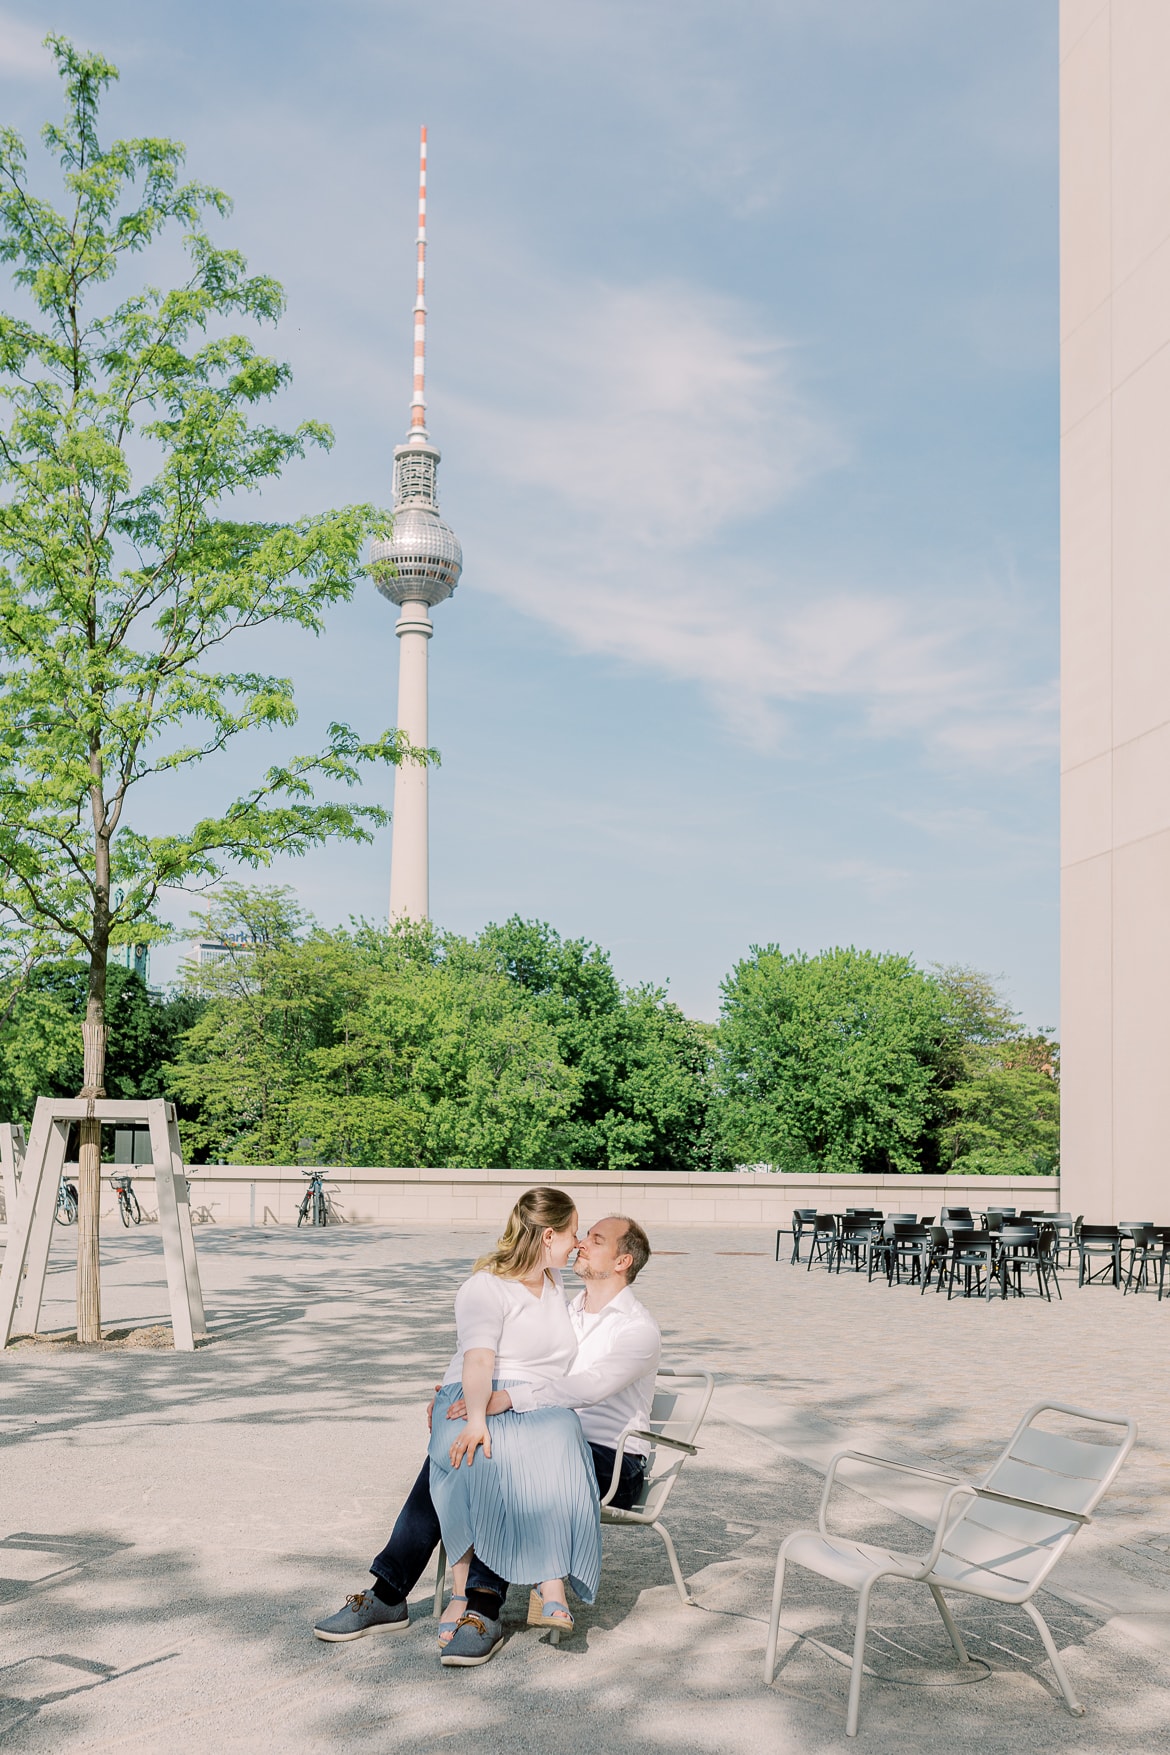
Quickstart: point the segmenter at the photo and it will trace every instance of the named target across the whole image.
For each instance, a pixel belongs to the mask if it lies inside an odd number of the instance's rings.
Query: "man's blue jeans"
[[[389,1541],[371,1564],[369,1571],[383,1582],[396,1601],[405,1602],[441,1541],[439,1521],[430,1496],[429,1461],[425,1462],[399,1515]],[[634,1504],[641,1489],[645,1470],[644,1457],[627,1455],[622,1460],[621,1479],[612,1504],[627,1510]],[[487,1591],[503,1599],[509,1584],[474,1555],[469,1568],[468,1589]],[[609,1489],[616,1453],[614,1448],[590,1444],[602,1497]]]

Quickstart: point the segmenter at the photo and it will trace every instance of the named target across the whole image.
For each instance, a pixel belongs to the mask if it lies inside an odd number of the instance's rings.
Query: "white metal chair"
[[[713,1374],[705,1371],[682,1372],[662,1367],[658,1374],[648,1429],[627,1428],[619,1440],[613,1476],[601,1503],[602,1524],[651,1528],[660,1536],[665,1548],[676,1588],[684,1605],[693,1602],[681,1573],[673,1541],[660,1518],[688,1455],[696,1454],[696,1438],[708,1410],[714,1387]],[[628,1438],[638,1439],[650,1446],[644,1482],[635,1505],[627,1511],[610,1503],[619,1486],[621,1462]]]
[[[618,1438],[613,1476],[600,1504],[602,1524],[652,1528],[664,1543],[676,1588],[684,1605],[693,1603],[681,1572],[673,1542],[660,1517],[688,1455],[696,1454],[695,1440],[707,1412],[714,1388],[714,1377],[707,1371],[689,1372],[660,1368],[647,1429],[628,1427]],[[650,1447],[644,1482],[635,1505],[627,1511],[610,1503],[620,1484],[621,1463],[629,1439],[639,1439]],[[447,1558],[443,1545],[439,1545],[434,1608],[436,1618],[441,1614]],[[560,1643],[559,1629],[550,1629],[550,1643]]]
[[[1136,1424],[1126,1416],[1088,1412],[1052,1401],[1033,1405],[985,1479],[977,1483],[846,1449],[832,1457],[820,1506],[818,1531],[797,1531],[782,1542],[778,1553],[765,1664],[765,1684],[774,1678],[786,1563],[790,1561],[859,1592],[846,1730],[847,1737],[856,1736],[870,1594],[876,1581],[885,1577],[927,1585],[961,1664],[971,1662],[943,1593],[944,1589],[1022,1607],[1036,1626],[1070,1712],[1083,1715],[1046,1624],[1031,1599],[1113,1481],[1136,1439]],[[831,1534],[825,1519],[838,1465],[845,1459],[946,1485],[947,1489],[927,1554],[911,1555]],[[1047,1412],[1067,1416],[1082,1424],[1121,1431],[1110,1443],[1096,1443],[1040,1428],[1035,1421]],[[966,1496],[970,1502],[957,1511],[955,1502]]]

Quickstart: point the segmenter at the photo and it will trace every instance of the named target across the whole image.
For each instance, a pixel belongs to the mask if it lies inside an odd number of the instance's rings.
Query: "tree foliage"
[[[938,1079],[949,1035],[941,987],[905,957],[839,948],[814,956],[755,946],[724,983],[719,1096],[716,1100],[716,1130],[725,1152],[737,1162],[768,1162],[784,1170],[842,1172],[918,1171],[938,1112]]]
[[[315,421],[284,431],[256,413],[289,382],[288,367],[264,355],[240,325],[273,323],[284,308],[281,288],[215,241],[207,225],[231,208],[221,191],[182,178],[183,147],[150,137],[101,143],[99,101],[116,68],[49,37],[65,89],[65,120],[42,130],[64,187],[59,207],[36,192],[21,137],[0,129],[0,259],[9,264],[21,307],[0,320],[0,712],[0,912],[23,955],[82,954],[90,970],[90,1013],[100,1023],[108,946],[157,937],[159,890],[214,880],[226,859],[259,865],[337,836],[362,840],[385,815],[375,807],[313,800],[315,781],[353,785],[364,762],[399,759],[396,733],[365,742],[343,724],[332,725],[323,750],[276,766],[216,815],[161,833],[130,813],[135,789],[148,780],[174,781],[244,732],[290,726],[297,717],[291,684],[282,677],[221,666],[220,651],[236,634],[285,622],[318,634],[327,608],[353,592],[364,538],[381,520],[363,505],[277,523],[251,515],[245,500],[331,433]],[[182,231],[187,273],[170,290],[132,281],[131,262],[176,227]]]
[[[0,1116],[28,1125],[38,1096],[73,1096],[82,1076],[81,1020],[86,1008],[88,977],[86,966],[78,960],[41,964],[31,974],[0,1025]],[[108,972],[106,1088],[111,1097],[128,1099],[167,1096],[165,1068],[177,1051],[183,1034],[194,1023],[203,1005],[197,997],[183,993],[166,996],[150,992],[136,973],[116,962]]]
[[[1057,1164],[1059,1096],[1056,1049],[1048,1035],[1024,1036],[1010,1008],[986,975],[964,967],[939,967],[923,972],[909,958],[836,948],[813,958],[769,947],[754,949],[725,982],[718,1087],[713,1103],[713,1127],[722,1155],[738,1162],[767,1162],[784,1169],[828,1172],[945,1170],[986,1174],[1051,1173]]]
[[[192,1114],[185,1133],[197,1154],[248,1162],[294,1161],[308,1154],[323,1162],[474,1167],[692,1167],[703,1149],[707,1035],[651,989],[621,989],[603,952],[583,941],[563,941],[547,925],[513,920],[470,940],[422,925],[325,933],[296,911],[287,894],[224,887],[204,926],[225,943],[242,934],[219,967],[190,975],[207,993],[207,1010],[186,1037],[170,1077]]]

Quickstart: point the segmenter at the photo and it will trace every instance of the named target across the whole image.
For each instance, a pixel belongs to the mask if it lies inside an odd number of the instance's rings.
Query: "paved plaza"
[[[1080,1536],[1040,1600],[1088,1712],[1078,1721],[1066,1714],[1029,1622],[1019,1611],[956,1604],[981,1680],[961,1684],[927,1593],[878,1587],[858,1748],[892,1751],[1153,1751],[1170,1747],[1170,1425],[1165,1369],[1170,1303],[1064,1282],[1065,1301],[965,1302],[774,1263],[772,1231],[657,1229],[657,1253],[637,1287],[663,1325],[666,1363],[708,1365],[720,1383],[697,1458],[687,1464],[667,1516],[699,1609],[679,1603],[655,1536],[607,1529],[601,1596],[561,1648],[523,1624],[526,1592],[510,1595],[504,1649],[481,1671],[439,1669],[425,1576],[406,1632],[329,1647],[311,1637],[311,1621],[361,1587],[425,1450],[425,1402],[453,1347],[452,1294],[487,1238],[475,1228],[218,1229],[196,1228],[212,1342],[196,1353],[16,1346],[0,1361],[0,1741],[17,1752],[182,1749],[189,1755],[278,1748],[286,1755],[362,1747],[375,1751],[698,1751],[734,1755],[843,1749],[847,1670],[823,1648],[849,1649],[856,1598],[794,1571],[775,1685],[760,1679],[772,1570],[781,1535],[814,1521],[825,1457],[841,1441],[967,1471],[989,1462],[1026,1405],[1044,1395],[1136,1416],[1140,1442],[1094,1525]],[[165,1284],[157,1229],[106,1236],[105,1322],[137,1329],[166,1319]],[[843,1495],[846,1525],[915,1548],[921,1536],[882,1500]],[[45,1331],[69,1325],[73,1237],[56,1238]]]

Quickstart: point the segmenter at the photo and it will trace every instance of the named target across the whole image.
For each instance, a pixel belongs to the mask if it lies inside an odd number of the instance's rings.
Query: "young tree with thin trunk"
[[[0,921],[13,968],[79,949],[89,966],[82,1095],[93,1102],[104,1094],[107,967],[112,946],[160,937],[159,891],[208,885],[233,861],[256,867],[336,838],[363,841],[387,817],[377,806],[315,801],[315,782],[355,784],[364,764],[424,758],[391,731],[365,743],[345,724],[332,724],[323,750],[274,768],[215,815],[169,833],[153,833],[138,787],[162,777],[175,781],[244,732],[290,726],[297,716],[290,682],[257,671],[217,669],[224,642],[243,631],[291,623],[318,634],[327,607],[352,595],[366,535],[385,529],[386,517],[363,505],[277,523],[251,517],[245,499],[331,433],[313,421],[284,432],[256,412],[289,382],[289,371],[232,326],[276,321],[283,307],[282,289],[211,238],[204,219],[230,211],[223,193],[182,179],[184,148],[164,138],[99,141],[98,104],[117,69],[54,35],[48,38],[66,94],[64,122],[42,130],[64,186],[59,206],[36,193],[20,136],[0,129],[0,258],[10,264],[18,311],[0,315],[0,887]],[[100,1125],[93,1115],[80,1126],[77,1338],[100,1340],[98,1253]],[[162,289],[133,280],[133,258],[180,227],[188,266],[181,284]]]

